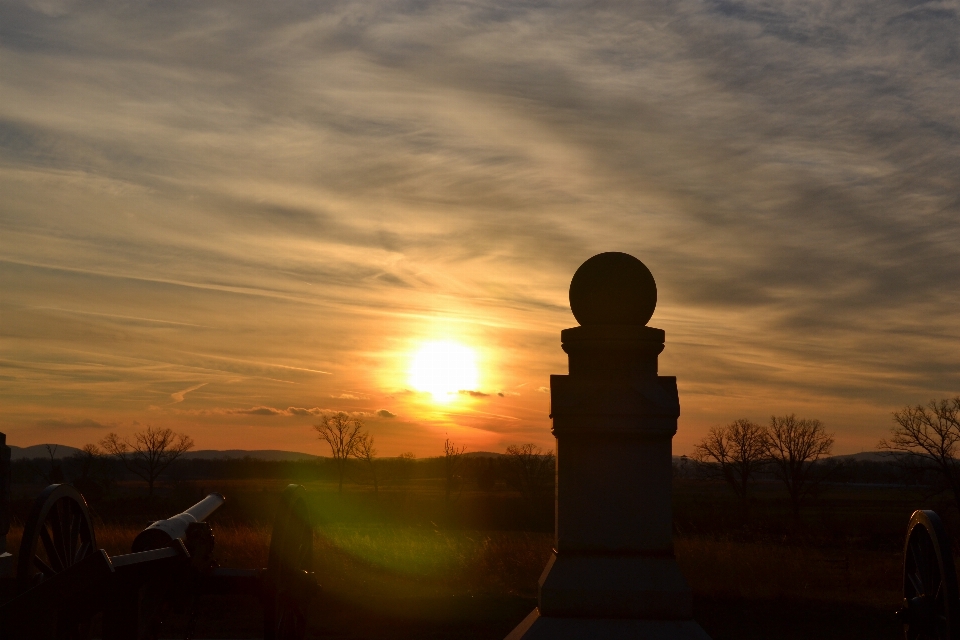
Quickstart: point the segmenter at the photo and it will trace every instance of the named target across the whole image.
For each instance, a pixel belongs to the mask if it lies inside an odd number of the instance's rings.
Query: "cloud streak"
[[[201,383],[179,391],[175,392],[171,394],[171,398],[174,404],[183,402],[186,394],[201,388],[208,383]]]

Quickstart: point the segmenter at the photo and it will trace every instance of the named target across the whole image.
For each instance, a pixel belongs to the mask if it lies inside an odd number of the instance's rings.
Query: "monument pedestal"
[[[540,583],[538,612],[547,617],[655,618],[664,619],[688,619],[692,617],[692,606],[690,590],[673,557],[647,557],[582,555],[578,556],[555,555],[549,560]]]
[[[672,443],[680,411],[675,377],[658,376],[657,357],[664,347],[664,331],[645,326],[656,305],[656,287],[651,274],[639,260],[621,253],[595,255],[577,270],[570,287],[571,309],[581,325],[561,332],[562,347],[569,357],[569,375],[551,375],[551,414],[557,446],[555,550],[540,580],[538,607],[508,636],[506,640],[558,639],[710,640],[692,617],[691,592],[673,556],[671,499],[672,489]]]
[[[541,616],[538,610],[533,610],[505,639],[507,640],[587,640],[710,640],[710,638],[694,620],[656,620],[601,618],[561,618]]]

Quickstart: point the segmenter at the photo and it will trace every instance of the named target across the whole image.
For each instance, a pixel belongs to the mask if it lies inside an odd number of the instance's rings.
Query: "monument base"
[[[552,555],[540,579],[538,609],[544,617],[611,619],[688,620],[693,618],[691,592],[673,556],[652,557],[621,555],[574,555],[562,553]]]
[[[711,640],[705,631],[694,620],[653,620],[598,618],[571,618],[543,617],[536,608],[504,640],[681,640]]]

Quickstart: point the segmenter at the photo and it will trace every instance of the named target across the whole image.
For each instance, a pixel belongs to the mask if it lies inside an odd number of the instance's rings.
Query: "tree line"
[[[23,460],[12,463],[11,468],[13,482],[29,482],[38,478],[50,483],[70,482],[87,497],[98,496],[119,476],[121,469],[147,483],[148,496],[152,497],[158,480],[183,454],[194,446],[192,439],[185,434],[179,434],[170,429],[149,426],[142,431],[134,433],[131,438],[122,438],[115,433],[109,433],[97,444],[87,443],[79,451],[62,462],[55,457],[57,445],[46,445],[49,460],[44,464],[38,460]]]
[[[746,502],[751,485],[763,471],[770,473],[782,483],[787,491],[794,514],[798,515],[801,502],[815,488],[820,477],[815,472],[815,462],[830,454],[834,441],[833,435],[826,432],[823,423],[817,419],[798,418],[795,414],[781,416],[772,416],[768,425],[761,425],[746,419],[738,419],[728,424],[713,427],[694,449],[694,460],[706,469],[723,478],[739,498]]]
[[[448,503],[458,490],[462,490],[465,469],[468,465],[475,470],[480,467],[479,473],[475,474],[479,487],[495,487],[497,476],[504,477],[507,485],[520,492],[524,499],[534,502],[547,490],[552,490],[555,470],[555,457],[552,450],[546,451],[532,443],[508,446],[500,464],[467,464],[466,447],[457,444],[448,437],[443,443],[443,454],[439,459],[442,465],[445,499]],[[338,474],[338,491],[342,493],[344,478],[351,460],[361,463],[377,493],[379,489],[383,461],[378,458],[373,436],[366,430],[360,417],[339,412],[334,414],[324,414],[314,427],[320,440],[324,441],[329,447]],[[413,453],[401,454],[400,459],[414,460]]]
[[[95,499],[112,490],[122,477],[139,479],[147,485],[148,496],[153,496],[160,480],[271,478],[310,481],[335,481],[340,493],[346,480],[370,486],[376,495],[383,485],[404,484],[416,479],[441,479],[446,501],[454,500],[466,487],[483,491],[513,490],[532,503],[552,493],[555,464],[554,454],[531,443],[510,445],[502,456],[473,458],[467,455],[466,448],[447,438],[443,444],[443,456],[419,459],[410,452],[394,457],[380,458],[373,435],[365,428],[362,418],[341,412],[322,415],[313,428],[318,438],[330,447],[330,458],[274,461],[246,457],[238,459],[183,459],[182,455],[195,446],[189,435],[151,426],[124,439],[110,432],[96,444],[87,444],[76,454],[62,461],[55,458],[55,446],[48,447],[48,459],[22,460],[12,463],[13,482],[70,482],[90,499]]]
[[[892,428],[890,436],[881,440],[877,446],[888,453],[905,474],[910,474],[926,479],[930,497],[939,494],[949,495],[956,510],[960,512],[960,420],[960,395],[950,399],[931,400],[926,406],[922,405],[907,406],[893,414],[895,424]]]
[[[798,515],[801,502],[817,490],[822,482],[830,480],[848,480],[854,466],[823,461],[831,453],[834,437],[818,419],[801,418],[791,415],[771,416],[769,424],[761,425],[746,419],[738,419],[728,424],[713,427],[695,447],[692,458],[701,474],[723,479],[739,499],[747,502],[752,484],[762,477],[772,477],[784,485],[794,513]],[[885,462],[862,462],[855,465],[871,472],[871,480],[892,481],[926,489],[927,496],[947,495],[960,513],[960,395],[950,399],[931,400],[927,405],[907,406],[894,412],[890,435],[878,442],[877,449],[887,454]]]

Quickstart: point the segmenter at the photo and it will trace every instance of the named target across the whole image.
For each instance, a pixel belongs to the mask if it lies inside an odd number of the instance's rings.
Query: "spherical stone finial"
[[[638,259],[628,254],[619,252],[607,252],[593,256],[583,263],[575,273],[570,284],[569,297],[572,313],[581,326],[593,325],[644,325],[650,320],[656,307],[657,295],[656,283],[649,269]]]

